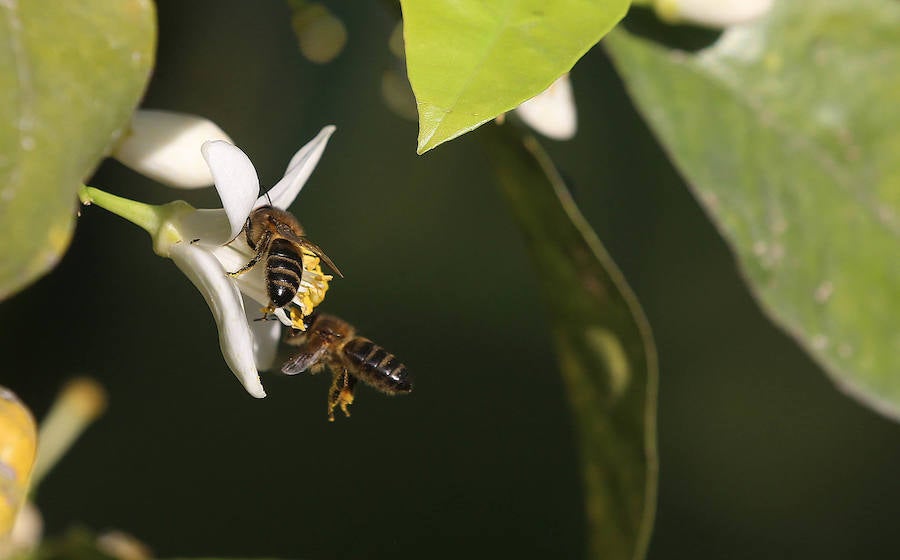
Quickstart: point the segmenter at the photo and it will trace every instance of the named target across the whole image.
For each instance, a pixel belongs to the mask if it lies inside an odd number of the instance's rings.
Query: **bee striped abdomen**
[[[303,269],[302,256],[293,243],[285,239],[276,239],[271,242],[266,260],[266,283],[268,295],[274,307],[285,307],[296,295],[300,285]]]
[[[357,366],[357,371],[353,372],[358,378],[387,394],[409,393],[412,389],[412,383],[405,366],[396,357],[366,338],[358,337],[350,340],[343,346],[343,353],[348,360]]]

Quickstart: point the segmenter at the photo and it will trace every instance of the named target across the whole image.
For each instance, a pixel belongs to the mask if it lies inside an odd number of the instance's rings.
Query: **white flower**
[[[773,0],[655,0],[654,5],[656,12],[661,19],[674,23],[685,22],[697,25],[715,28],[723,28],[738,24],[750,22],[763,16],[769,12],[773,4]]]
[[[133,115],[129,130],[116,147],[111,155],[136,171],[168,186],[191,189],[211,186],[214,181],[209,169],[201,154],[200,147],[205,141],[218,140],[231,141],[227,134],[211,121],[199,116],[160,110],[137,110]]]
[[[290,206],[316,166],[335,127],[326,125],[315,138],[297,152],[290,162],[283,178],[264,195],[259,196],[259,180],[250,159],[238,148],[222,140],[204,143],[202,150],[223,204],[223,209],[196,209],[181,201],[157,207],[126,200],[89,187],[82,188],[81,197],[85,204],[94,203],[134,222],[152,234],[156,254],[170,258],[200,291],[211,310],[218,327],[220,345],[225,361],[251,395],[258,398],[266,397],[257,370],[270,368],[281,331],[277,321],[254,321],[262,315],[259,309],[269,303],[265,287],[263,265],[258,266],[236,278],[229,277],[225,272],[237,270],[248,262],[254,254],[241,232],[252,209],[268,204],[284,210]],[[306,316],[323,298],[331,276],[322,274],[317,258],[305,259],[300,289],[293,302]],[[275,313],[282,324],[299,327],[299,320],[280,309]]]
[[[516,112],[525,123],[540,133],[550,138],[558,140],[568,140],[575,136],[577,125],[577,113],[568,73],[556,80],[548,89],[529,100],[522,103],[516,108]]]

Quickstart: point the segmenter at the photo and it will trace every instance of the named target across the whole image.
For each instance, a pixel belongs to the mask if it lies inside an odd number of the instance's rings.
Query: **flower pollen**
[[[321,267],[320,259],[316,256],[304,251],[303,256],[304,273],[298,290],[298,294],[301,316],[299,320],[299,328],[297,319],[293,313],[291,314],[292,326],[304,330],[303,324],[305,317],[309,316],[324,299],[329,286],[329,282],[333,279],[332,275],[323,274]]]

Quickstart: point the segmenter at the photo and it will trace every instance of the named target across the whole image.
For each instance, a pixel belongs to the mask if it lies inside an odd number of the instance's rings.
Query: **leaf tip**
[[[432,141],[437,128],[437,126],[432,122],[430,122],[429,117],[425,114],[420,104],[419,111],[419,130],[417,142],[417,147],[416,151],[417,155],[421,155],[438,145]]]

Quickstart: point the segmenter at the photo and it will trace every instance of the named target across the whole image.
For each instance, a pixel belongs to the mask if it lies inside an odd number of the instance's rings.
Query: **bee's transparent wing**
[[[329,257],[325,254],[321,248],[304,237],[297,240],[300,244],[318,257],[335,273],[340,277],[343,278],[343,274],[341,272]]]
[[[281,370],[284,374],[293,375],[306,371],[320,362],[326,352],[327,348],[327,344],[310,345],[312,344],[304,344],[298,353],[293,356],[282,365]]]
[[[280,228],[278,234],[296,243],[318,257],[335,273],[340,277],[343,278],[343,274],[328,256],[324,252],[321,248],[306,237],[301,235],[297,235],[286,228]]]

